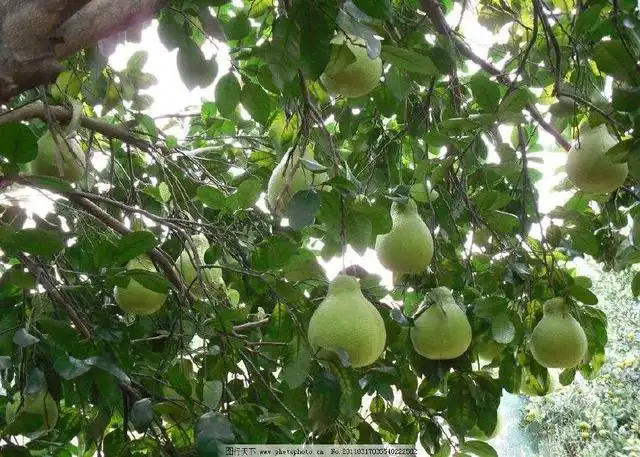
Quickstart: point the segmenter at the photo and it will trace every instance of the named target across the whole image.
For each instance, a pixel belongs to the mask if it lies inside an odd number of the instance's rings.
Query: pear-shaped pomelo
[[[410,199],[407,204],[393,202],[391,206],[392,227],[391,232],[377,236],[375,247],[378,259],[384,267],[396,273],[418,273],[424,271],[432,260],[434,248],[432,235],[427,226],[418,214],[416,203]]]
[[[283,215],[290,200],[296,192],[309,189],[313,186],[318,185],[327,180],[327,173],[313,173],[304,166],[300,161],[300,153],[295,150],[291,158],[291,152],[284,155],[282,159],[274,169],[269,179],[266,198],[268,207],[274,212],[279,215]],[[304,159],[314,160],[314,155],[312,147],[307,147],[303,156]]]
[[[201,280],[198,279],[197,268],[194,259],[194,253],[192,247],[187,245],[176,261],[175,265],[177,270],[181,274],[186,285],[195,297],[202,299],[218,287],[224,287],[224,282],[221,268],[201,268]],[[197,234],[190,238],[194,246],[201,266],[205,264],[204,256],[209,246],[209,242],[203,234]]]
[[[146,288],[132,278],[129,282],[126,287],[115,286],[114,291],[114,298],[119,307],[130,314],[145,315],[154,313],[160,309],[166,301],[167,295]],[[140,256],[127,263],[127,269],[131,270],[135,269],[139,269],[153,272],[157,271],[151,260],[146,256]]]
[[[444,359],[452,359],[460,356],[466,351],[471,342],[472,332],[471,327],[466,315],[456,303],[450,290],[445,287],[439,287],[432,290],[429,294],[432,304],[414,320],[414,325],[410,331],[410,337],[416,352],[429,359],[439,360]]]
[[[69,138],[65,138],[56,134],[57,141],[54,139],[53,134],[49,129],[38,141],[38,153],[35,159],[29,163],[29,169],[31,174],[56,177],[61,177],[66,180],[72,182],[79,180],[84,174],[86,170],[86,157],[79,144],[75,139]],[[62,174],[60,174],[58,167],[58,154],[62,170]],[[60,148],[60,153],[58,153],[58,145]]]
[[[576,366],[583,358],[587,349],[587,339],[584,331],[576,319],[570,315],[563,298],[558,297],[545,301],[543,308],[544,316],[533,330],[531,337],[531,351],[536,361],[547,368],[570,368]]]
[[[339,275],[330,283],[327,295],[314,313],[309,323],[308,332],[308,340],[315,353],[320,350],[337,351],[342,350],[346,352],[353,367],[362,367],[371,364],[377,360],[384,350],[386,339],[386,332],[383,320],[377,309],[363,296],[357,278],[345,275]]]
[[[370,92],[378,85],[382,72],[382,62],[380,58],[371,59],[367,53],[366,43],[363,39],[351,36],[347,38],[344,34],[340,34],[332,40],[334,47],[328,64],[321,76],[321,80],[330,93],[347,97],[360,97]]]
[[[614,163],[604,154],[619,142],[609,133],[605,123],[592,128],[585,124],[581,128],[578,141],[573,145],[568,154],[566,168],[568,176],[575,186],[584,191],[596,193],[606,193],[611,192],[621,186],[627,177],[628,167],[626,163]]]

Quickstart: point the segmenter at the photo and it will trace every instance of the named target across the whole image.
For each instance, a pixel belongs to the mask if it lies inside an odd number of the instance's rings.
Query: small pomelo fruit
[[[190,246],[186,246],[176,261],[175,265],[177,270],[181,274],[186,285],[194,296],[201,299],[205,298],[209,292],[213,291],[218,287],[225,286],[221,268],[201,268],[201,281],[198,280],[197,269],[193,259],[194,253]],[[191,239],[198,256],[199,261],[201,266],[205,264],[204,257],[205,253],[209,247],[209,242],[203,234],[196,234]]]
[[[466,315],[456,303],[450,290],[445,287],[439,287],[432,290],[429,294],[432,304],[414,320],[414,325],[410,331],[410,336],[416,352],[425,357],[432,360],[452,359],[460,356],[466,351],[471,342],[472,332],[471,327]]]
[[[146,288],[132,278],[129,282],[126,287],[115,286],[114,291],[114,298],[119,307],[130,314],[145,315],[154,313],[160,309],[165,303],[167,296],[166,294],[156,292]],[[130,261],[127,265],[127,270],[138,269],[154,272],[157,271],[151,260],[146,256],[140,256]]]
[[[308,340],[314,352],[321,350],[335,351],[344,350],[348,355],[352,367],[359,367],[369,365],[376,361],[383,351],[386,343],[386,332],[384,322],[378,310],[363,296],[357,278],[345,275],[338,275],[329,285],[328,293],[311,318],[308,329]]]
[[[86,157],[79,144],[75,139],[69,138],[64,138],[56,134],[57,142],[54,139],[53,134],[49,129],[38,141],[38,154],[34,160],[29,163],[30,173],[38,175],[57,177],[61,177],[66,180],[72,182],[79,180],[84,174],[86,170]],[[62,176],[58,169],[58,154],[60,155],[60,160],[62,167]],[[58,146],[60,147],[60,153],[58,153]]]
[[[547,368],[570,368],[578,365],[583,358],[587,349],[587,339],[584,331],[576,319],[570,315],[563,298],[558,297],[545,301],[543,309],[544,315],[533,331],[531,337],[531,351],[536,361]]]
[[[604,154],[619,142],[608,132],[606,125],[602,124],[592,128],[585,124],[581,128],[579,139],[569,151],[566,166],[568,176],[575,186],[584,191],[596,193],[606,193],[611,192],[623,184],[628,174],[628,167],[626,163],[614,163]]]
[[[434,250],[433,239],[427,226],[418,214],[416,203],[410,199],[406,205],[394,201],[391,206],[392,228],[390,232],[377,236],[375,247],[378,259],[384,267],[396,273],[418,273],[424,271],[432,260]]]
[[[333,39],[331,43],[339,45],[334,47],[328,64],[321,76],[321,80],[330,93],[353,98],[362,96],[370,92],[378,85],[382,72],[382,62],[379,57],[372,59],[367,55],[366,42],[361,38],[349,36],[348,39],[343,33]]]
[[[300,161],[300,156],[299,152],[295,151],[292,158],[289,158],[292,153],[285,154],[282,159],[274,169],[268,183],[266,200],[269,208],[279,215],[283,215],[289,202],[295,193],[302,190],[306,190],[327,180],[327,173],[313,173],[305,168]],[[307,147],[303,156],[304,159],[314,160],[314,155],[312,147]]]

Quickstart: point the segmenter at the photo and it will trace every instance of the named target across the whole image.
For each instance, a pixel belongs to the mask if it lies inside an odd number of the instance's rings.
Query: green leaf
[[[257,201],[262,190],[262,186],[260,182],[254,179],[248,179],[240,184],[236,192],[233,196],[239,208],[251,208]]]
[[[513,353],[507,352],[502,358],[499,369],[499,380],[506,391],[513,394],[518,394],[520,387],[522,372],[521,367],[517,365]]]
[[[240,40],[244,38],[250,34],[252,30],[248,15],[244,12],[240,12],[240,13],[224,22],[223,23],[223,28],[225,35],[228,40]]]
[[[82,375],[91,369],[91,366],[88,365],[82,360],[77,359],[71,356],[67,357],[57,358],[54,363],[54,368],[61,377],[66,380],[71,380],[78,377]]]
[[[300,31],[296,24],[290,19],[286,17],[279,17],[274,21],[272,42],[267,48],[265,58],[273,77],[274,82],[281,91],[295,78],[300,60]]]
[[[476,421],[475,403],[470,391],[467,383],[459,373],[452,373],[449,378],[448,386],[449,390],[447,397],[447,420],[456,432],[463,434],[472,428]]]
[[[599,70],[614,77],[616,79],[622,80],[637,86],[640,82],[640,77],[633,58],[628,52],[621,40],[611,40],[609,41],[603,41],[595,45],[593,49],[593,57],[597,65]]]
[[[485,215],[484,216],[487,223],[492,229],[499,233],[512,233],[520,227],[520,219],[516,215],[506,212],[497,210],[493,210]]]
[[[312,190],[303,190],[295,193],[288,204],[286,211],[286,215],[292,228],[298,230],[313,223],[321,205],[321,198],[316,191]]]
[[[328,169],[326,166],[322,165],[317,162],[316,161],[304,158],[301,158],[300,161],[304,167],[306,169],[312,172],[313,173],[322,173],[327,171]]]
[[[596,305],[598,302],[598,297],[594,294],[588,289],[576,284],[574,284],[570,287],[569,291],[572,296],[582,302],[589,305]]]
[[[227,196],[220,190],[214,187],[208,186],[200,186],[197,190],[197,199],[209,207],[216,210],[220,210],[226,208],[227,204]]]
[[[217,72],[217,64],[215,58],[207,60],[199,46],[193,40],[187,40],[179,46],[177,58],[178,68],[180,76],[186,87],[191,90],[198,86],[203,88],[209,86],[215,79]]]
[[[166,12],[160,16],[158,23],[158,35],[160,40],[168,51],[172,51],[180,46],[184,41],[188,39],[182,26],[176,19],[174,15]]]
[[[469,452],[479,457],[498,457],[498,453],[492,446],[487,443],[483,441],[475,440],[465,441],[462,446],[462,450]]]
[[[36,282],[34,277],[28,272],[23,271],[22,266],[15,266],[9,270],[2,276],[2,281],[6,280],[10,284],[11,284],[15,287],[23,289],[32,289],[36,286]]]
[[[499,106],[501,96],[499,84],[490,80],[491,79],[482,73],[478,72],[470,79],[469,83],[473,96],[474,101],[480,106],[483,111],[490,113],[496,112]]]
[[[136,281],[145,288],[155,292],[163,294],[167,293],[170,287],[169,281],[163,276],[156,272],[139,269],[127,269],[115,275],[115,280],[122,277],[126,277]]]
[[[288,358],[288,362],[285,364],[280,374],[280,378],[289,385],[289,389],[296,389],[304,383],[309,373],[312,363],[311,355],[304,343],[299,341],[294,340],[290,347],[290,354]]]
[[[270,97],[259,85],[249,82],[247,82],[242,89],[241,96],[241,102],[247,111],[255,121],[263,125],[267,126],[271,109],[271,101]]]
[[[565,369],[560,373],[559,378],[560,383],[564,386],[568,385],[572,383],[575,377],[576,372],[576,368],[575,367],[573,368]]]
[[[629,154],[632,150],[637,149],[640,144],[637,139],[632,138],[621,141],[612,147],[606,152],[606,156],[614,163],[623,163],[627,162]]]
[[[507,309],[508,303],[508,299],[502,296],[490,296],[482,298],[476,303],[475,308],[475,314],[480,317],[487,318],[491,318],[497,316],[501,314]]]
[[[136,230],[122,236],[117,245],[117,251],[115,255],[115,263],[122,264],[150,251],[157,246],[159,242],[152,232],[144,230]]]
[[[634,297],[638,297],[640,294],[640,272],[636,272],[634,276],[631,285],[632,293]]]
[[[227,73],[217,82],[215,90],[215,103],[221,115],[228,118],[233,114],[240,101],[242,90],[236,76],[232,73]]]
[[[211,410],[216,409],[221,401],[223,393],[223,383],[219,380],[214,380],[210,381],[205,381],[203,384],[203,403]]]
[[[51,258],[62,250],[64,246],[61,236],[55,232],[37,228],[30,228],[17,231],[10,238],[10,246],[15,250],[41,256],[45,258]]]
[[[417,52],[389,45],[382,45],[381,55],[382,59],[395,65],[399,68],[410,72],[432,76],[437,76],[440,72],[438,68],[428,56]]]
[[[252,258],[253,268],[259,271],[264,271],[281,267],[286,263],[297,250],[299,247],[290,240],[280,236],[276,236],[267,239],[258,246],[253,253]]]
[[[112,362],[100,356],[92,357],[83,360],[84,363],[90,366],[98,368],[110,374],[117,379],[122,382],[126,384],[130,384],[131,382],[130,378],[125,372]]]
[[[24,328],[19,328],[15,333],[13,337],[13,342],[17,345],[23,348],[29,347],[36,344],[40,341],[38,338],[32,335]]]
[[[527,103],[531,101],[532,96],[528,89],[524,88],[518,88],[513,90],[504,96],[500,104],[499,108],[500,114],[521,114]]]
[[[375,18],[379,19],[386,20],[391,18],[392,11],[391,0],[353,0],[353,3],[361,10],[368,15]]]
[[[318,0],[311,2],[294,2],[290,17],[294,18],[300,29],[300,63],[303,70],[312,80],[317,80],[329,62],[332,49],[331,42],[334,35],[335,26],[339,10],[338,2],[330,0]]]
[[[37,138],[26,125],[18,122],[11,122],[6,124],[0,125],[0,137],[2,140],[0,143],[0,156],[7,158],[10,162],[18,164],[27,163],[35,159],[38,153]]]
[[[233,443],[235,438],[231,424],[226,416],[217,412],[208,412],[199,418],[196,428],[196,449],[200,455],[208,457],[215,457],[227,455],[222,450],[224,443]]]
[[[335,376],[331,373],[324,372],[314,377],[314,379],[309,398],[309,418],[316,429],[322,430],[333,424],[340,414],[340,386]]]
[[[508,315],[509,314],[503,313],[495,317],[492,321],[492,325],[491,330],[493,339],[499,343],[506,344],[510,343],[514,339],[515,335],[515,327]]]
[[[30,412],[21,411],[16,416],[14,420],[3,430],[2,434],[11,436],[14,435],[26,435],[38,431],[43,425],[44,415],[28,413]]]
[[[129,418],[134,429],[139,432],[144,432],[149,427],[153,420],[153,404],[150,398],[143,398],[134,403],[131,409]]]

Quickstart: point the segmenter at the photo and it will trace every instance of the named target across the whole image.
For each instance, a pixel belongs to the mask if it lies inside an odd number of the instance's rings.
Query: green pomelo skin
[[[570,368],[578,365],[583,358],[587,350],[587,339],[584,331],[576,319],[570,315],[562,298],[553,298],[544,303],[544,316],[533,330],[531,337],[531,351],[536,361],[547,368]]]
[[[439,287],[432,290],[430,294],[433,299],[434,303],[415,319],[414,324],[410,331],[410,335],[415,351],[426,358],[434,360],[452,359],[458,357],[464,353],[471,343],[472,333],[470,324],[465,314],[455,302],[450,290],[444,287]]]
[[[193,261],[194,252],[190,247],[184,249],[176,261],[176,268],[183,278],[186,285],[194,296],[200,299],[206,298],[207,294],[215,290],[216,288],[224,286],[224,281],[221,268],[201,268],[201,281],[197,279],[197,271],[196,266]],[[195,246],[200,264],[201,266],[205,264],[204,257],[205,253],[209,247],[208,240],[201,233],[192,237],[192,241]]]
[[[270,209],[279,215],[283,215],[289,202],[295,193],[302,190],[306,190],[327,180],[327,173],[313,173],[305,168],[301,162],[299,153],[294,153],[294,157],[289,160],[289,154],[285,154],[273,171],[268,182],[267,193],[267,203]],[[307,148],[303,156],[305,159],[314,160],[313,149]]]
[[[77,141],[73,139],[66,139],[57,135],[57,145],[51,131],[47,131],[38,141],[38,154],[34,160],[29,164],[31,174],[55,177],[61,177],[70,182],[78,181],[84,174],[86,170],[86,159],[85,155]],[[58,144],[60,148],[60,156],[62,167],[62,177],[57,167]]]
[[[386,341],[386,332],[383,320],[377,309],[362,295],[358,281],[351,276],[339,275],[330,283],[327,296],[315,311],[309,323],[308,332],[308,340],[315,354],[321,349],[333,351],[344,350],[348,355],[352,366],[357,368],[369,365],[375,362],[383,352]]]
[[[378,235],[375,246],[378,259],[384,267],[395,273],[418,273],[424,271],[432,260],[434,249],[433,239],[430,230],[418,214],[416,203],[410,199],[406,205],[396,202],[391,205],[392,228],[390,232],[386,234]]]
[[[8,424],[13,422],[18,414],[22,412],[43,416],[43,424],[40,430],[51,430],[55,425],[58,418],[58,408],[55,401],[48,392],[40,392],[24,396],[22,406],[18,412],[18,408],[20,405],[20,393],[15,394],[11,402],[7,404],[6,411],[6,421]]]
[[[609,149],[617,144],[617,140],[608,132],[606,125],[602,124],[594,128],[582,127],[579,140],[569,151],[566,166],[568,176],[575,186],[584,191],[596,193],[608,193],[613,191],[623,184],[628,174],[628,167],[626,163],[617,164],[612,162],[605,154]]]
[[[150,290],[144,287],[138,282],[131,278],[126,287],[115,286],[114,293],[115,300],[119,307],[128,313],[138,315],[147,315],[152,314],[162,308],[166,300],[167,295]],[[155,272],[157,271],[149,258],[144,255],[130,261],[127,265],[127,269],[140,269]]]
[[[350,98],[360,97],[372,91],[379,83],[382,72],[382,62],[380,58],[371,59],[367,53],[364,40],[352,36],[348,40],[342,35],[335,38],[331,42],[347,47],[355,57],[355,61],[345,65],[339,55],[345,51],[341,47],[333,50],[330,61],[320,79],[330,93]]]

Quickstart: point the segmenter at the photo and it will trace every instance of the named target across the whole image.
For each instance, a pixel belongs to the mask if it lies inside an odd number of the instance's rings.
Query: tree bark
[[[0,0],[0,103],[6,102],[23,91],[54,81],[61,69],[60,60],[70,56],[102,39],[106,38],[152,18],[158,10],[166,4],[169,0]]]

